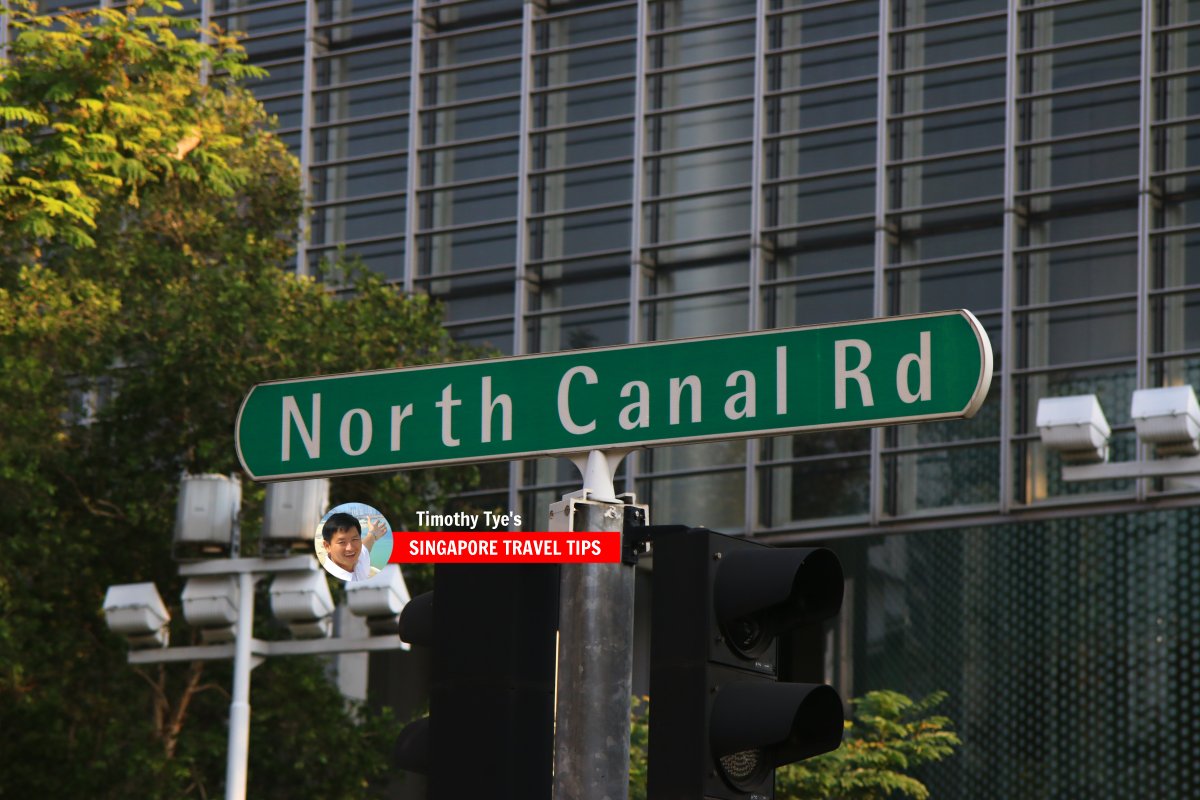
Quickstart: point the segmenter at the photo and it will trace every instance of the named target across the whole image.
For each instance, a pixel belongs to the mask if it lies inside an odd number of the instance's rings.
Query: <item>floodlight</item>
[[[396,634],[398,630],[399,616],[410,598],[399,564],[389,564],[377,575],[367,581],[350,582],[346,584],[347,605],[352,613],[366,618],[368,627],[374,634]]]
[[[319,479],[267,483],[262,538],[262,552],[263,556],[288,555],[298,552],[312,553],[315,530],[328,503],[329,479]]]
[[[276,618],[286,623],[295,636],[303,638],[321,638],[329,636],[332,631],[332,616],[334,604],[323,569],[303,572],[290,572],[279,574],[273,581],[269,590],[272,612]]]
[[[178,560],[194,560],[202,558],[237,556],[238,517],[241,500],[241,485],[237,477],[217,474],[197,475],[185,475],[181,478],[175,525],[173,556]]]
[[[1200,455],[1200,407],[1193,389],[1190,385],[1136,390],[1133,395],[1131,411],[1139,439],[1145,444],[1153,444],[1157,455]]]
[[[200,629],[203,643],[210,644],[234,640],[240,596],[237,580],[232,575],[193,577],[186,582],[182,595],[184,616],[189,624]]]
[[[1090,394],[1065,397],[1043,398],[1038,401],[1036,421],[1043,445],[1048,449],[1059,453],[1065,463],[1094,463],[1108,461],[1108,442],[1111,430],[1096,396]]]
[[[131,647],[136,649],[167,646],[169,637],[168,624],[170,616],[153,582],[108,586],[103,606],[107,626],[113,632],[125,637]]]

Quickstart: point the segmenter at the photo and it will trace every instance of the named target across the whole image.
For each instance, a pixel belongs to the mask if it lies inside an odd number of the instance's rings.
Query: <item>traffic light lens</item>
[[[735,650],[744,656],[752,657],[760,651],[759,644],[763,637],[763,629],[755,619],[749,618],[743,618],[733,622],[730,628],[730,643]]]
[[[718,763],[725,778],[737,789],[742,789],[750,785],[759,783],[765,775],[767,764],[762,749],[751,749],[724,756],[718,758]]]

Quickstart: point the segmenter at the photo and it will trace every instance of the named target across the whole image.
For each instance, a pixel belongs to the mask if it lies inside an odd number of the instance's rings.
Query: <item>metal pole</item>
[[[623,563],[607,564],[565,564],[561,566],[558,683],[556,704],[554,798],[558,800],[624,800],[628,794],[630,713],[632,685],[632,641],[634,614],[634,566]],[[566,500],[574,507],[567,530],[586,531],[622,530],[624,504],[583,500]]]
[[[238,616],[235,641],[232,700],[230,706],[226,784],[226,800],[245,800],[246,792],[250,712],[249,698],[250,688],[250,673],[253,666],[251,648],[254,607],[254,577],[249,571],[238,574],[239,595],[238,600]]]

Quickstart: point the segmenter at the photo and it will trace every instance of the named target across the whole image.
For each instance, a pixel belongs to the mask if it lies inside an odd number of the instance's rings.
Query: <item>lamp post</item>
[[[391,619],[392,625],[373,624],[372,631],[387,630],[391,633],[354,638],[330,637],[334,605],[324,573],[313,554],[270,558],[228,557],[202,560],[180,565],[179,574],[188,579],[181,598],[186,621],[200,628],[203,645],[168,647],[168,626],[171,617],[153,582],[109,586],[103,608],[109,629],[125,637],[131,646],[127,663],[140,664],[233,659],[226,773],[226,800],[244,800],[246,793],[250,712],[250,671],[270,656],[334,654],[409,649],[398,637],[395,621],[409,597],[398,565],[390,565],[367,585],[347,587],[350,598],[363,593],[362,600],[349,602],[350,612],[374,622]],[[240,487],[228,486],[237,479],[213,476],[185,476],[181,486],[175,538],[175,554],[218,553],[236,555],[238,548],[237,516],[240,504]],[[275,519],[288,518],[295,527],[293,539],[310,543],[324,500],[313,500],[311,493],[327,494],[327,481],[311,481],[309,488],[289,486],[286,494],[303,513],[276,513]],[[253,637],[255,584],[265,577],[273,577],[270,593],[272,612],[300,639],[267,641]],[[271,537],[276,544],[288,538],[275,529]],[[273,483],[267,487],[269,506],[272,493]],[[296,549],[284,546],[277,553]]]

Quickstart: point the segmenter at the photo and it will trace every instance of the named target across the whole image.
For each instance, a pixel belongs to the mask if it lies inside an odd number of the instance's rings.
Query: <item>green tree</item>
[[[169,605],[182,587],[169,554],[179,474],[236,471],[233,422],[246,389],[262,380],[452,360],[465,355],[441,327],[440,310],[424,297],[405,297],[373,275],[348,270],[354,292],[335,297],[319,281],[286,273],[301,202],[297,165],[269,125],[262,108],[235,80],[252,75],[234,39],[167,15],[164,6],[136,2],[124,11],[93,11],[50,18],[19,4],[11,16],[18,35],[0,71],[0,314],[0,498],[10,530],[0,562],[0,731],[0,755],[9,766],[0,776],[0,797],[212,797],[223,784],[229,667],[220,663],[134,669],[125,662],[125,647],[105,629],[100,609],[106,585],[153,579]],[[365,783],[386,769],[387,741],[398,728],[389,717],[346,706],[314,659],[276,659],[254,671],[250,797],[363,797]],[[470,470],[426,470],[334,482],[334,499],[368,501],[397,521],[471,481]],[[262,500],[261,487],[246,486],[243,537],[253,540]],[[352,781],[330,765],[348,755],[354,764]],[[194,634],[182,623],[173,627],[173,642],[186,642]],[[258,634],[272,637],[274,622],[261,619]]]
[[[777,769],[775,775],[776,797],[780,800],[883,800],[902,797],[923,800],[929,797],[928,788],[910,773],[915,767],[947,758],[961,742],[952,729],[948,718],[930,712],[947,697],[944,692],[936,692],[917,702],[898,692],[874,691],[852,701],[854,717],[847,721],[843,744],[835,751]],[[648,724],[648,698],[634,698],[631,722],[631,755],[630,800],[646,800]]]

